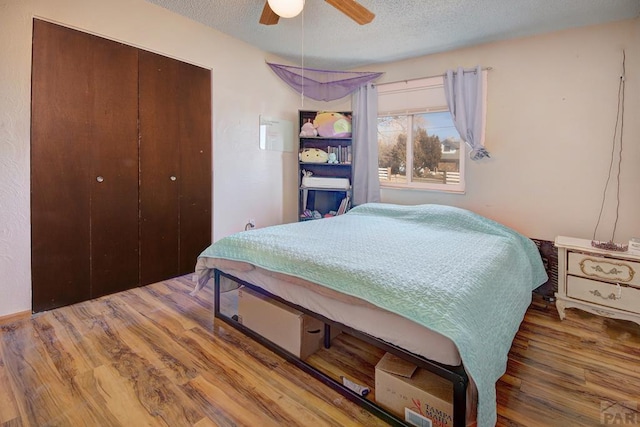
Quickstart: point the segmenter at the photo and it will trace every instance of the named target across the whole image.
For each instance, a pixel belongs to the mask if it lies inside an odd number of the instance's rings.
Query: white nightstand
[[[640,255],[623,252],[608,251],[592,247],[590,240],[559,236],[555,239],[555,245],[558,249],[558,291],[556,295],[556,307],[561,319],[565,319],[565,308],[575,307],[599,315],[615,318],[629,320],[640,324]]]

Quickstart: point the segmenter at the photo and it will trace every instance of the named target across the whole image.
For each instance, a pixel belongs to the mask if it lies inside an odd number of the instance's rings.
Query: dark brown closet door
[[[212,184],[211,121],[212,117],[211,106],[211,74],[209,70],[183,63],[180,69],[181,77],[184,87],[180,92],[179,103],[182,107],[180,124],[181,128],[180,156],[181,162],[179,233],[180,237],[179,252],[179,275],[194,272],[198,255],[211,244],[212,194]]]
[[[137,266],[137,54],[131,48],[44,21],[34,20],[32,82],[31,200],[32,230],[32,276],[33,308],[35,312],[70,304],[127,287],[136,286],[138,273]]]
[[[95,73],[94,80],[90,122],[92,127],[90,132],[92,171],[90,178],[91,188],[91,297],[94,298],[139,286],[138,180],[139,168],[138,139],[138,92],[137,49],[95,37],[93,59]]]
[[[140,272],[142,285],[152,283],[194,271],[197,256],[211,241],[211,91],[209,71],[185,63],[148,52],[140,52],[139,61],[140,94],[139,103],[140,131],[140,207],[141,211],[140,234]]]
[[[180,128],[179,124],[180,110],[177,102],[179,90],[179,62],[156,54],[141,51],[139,57],[139,78],[140,158],[140,284],[144,285],[156,282],[179,275],[178,255],[179,247],[179,236],[178,219],[179,213],[180,145]]]

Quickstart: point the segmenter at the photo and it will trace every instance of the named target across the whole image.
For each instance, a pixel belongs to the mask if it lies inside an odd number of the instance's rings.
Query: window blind
[[[378,115],[390,115],[407,114],[447,109],[447,105],[444,90],[442,76],[433,77],[397,82],[376,85],[378,90]]]

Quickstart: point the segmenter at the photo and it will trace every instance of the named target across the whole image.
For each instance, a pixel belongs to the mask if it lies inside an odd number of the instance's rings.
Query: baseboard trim
[[[0,316],[0,325],[8,324],[13,322],[22,320],[30,318],[32,314],[31,311],[21,311],[23,312],[19,312],[3,316]]]

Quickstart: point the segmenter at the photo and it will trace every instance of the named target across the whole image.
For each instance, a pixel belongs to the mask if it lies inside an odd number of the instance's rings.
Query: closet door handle
[[[98,176],[97,175],[96,180],[98,183],[102,183],[104,180],[103,176]]]
[[[170,175],[170,180],[172,181],[176,181],[177,179],[177,177],[172,175],[171,177]]]

